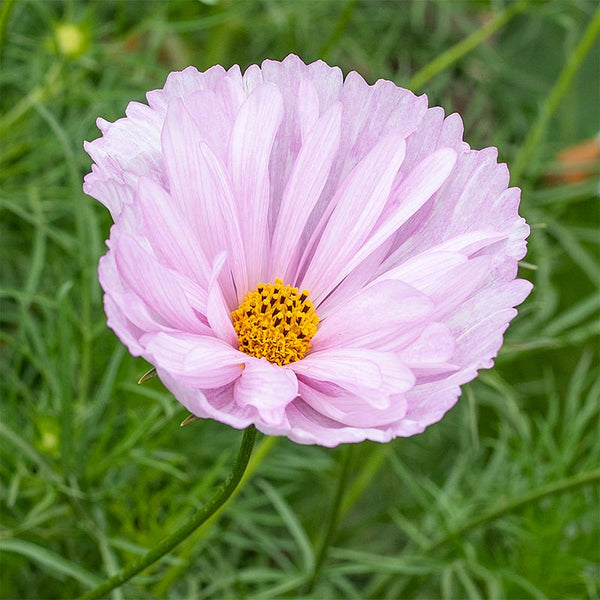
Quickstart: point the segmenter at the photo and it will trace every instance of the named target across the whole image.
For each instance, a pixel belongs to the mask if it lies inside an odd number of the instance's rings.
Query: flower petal
[[[398,281],[389,280],[368,286],[329,315],[320,323],[319,328],[311,343],[311,348],[316,351],[333,347],[368,347],[376,349],[381,342],[399,337],[402,328],[415,321],[421,321],[430,315],[434,307],[433,302],[425,295],[413,288]]]
[[[330,348],[330,349],[312,352],[301,360],[288,365],[297,375],[321,382],[331,383],[354,394],[368,396],[373,405],[379,408],[386,408],[389,404],[389,395],[401,393],[409,389],[414,384],[414,377],[411,372],[397,355],[393,353],[360,348]]]
[[[435,194],[449,176],[456,162],[457,155],[455,151],[449,148],[445,148],[434,153],[426,158],[409,173],[396,191],[397,204],[384,221],[352,257],[341,271],[338,277],[344,277],[349,273],[391,236]]]
[[[226,163],[229,140],[234,122],[226,111],[224,103],[213,90],[200,90],[184,98],[184,105],[193,118],[202,134],[204,140],[212,150],[222,161]]]
[[[298,96],[299,100],[298,105],[298,118],[301,136],[301,140],[303,145],[308,142],[308,137],[316,123],[319,117],[319,97],[314,85],[308,77],[304,76],[300,81]]]
[[[222,253],[215,258],[213,265],[213,270],[208,287],[207,308],[206,316],[209,324],[216,335],[221,339],[233,347],[237,346],[238,339],[232,324],[231,314],[229,309],[226,304],[224,296],[220,285],[218,281],[218,277],[226,261],[226,254]]]
[[[447,326],[442,323],[431,323],[424,330],[419,337],[410,344],[401,350],[399,354],[408,366],[413,367],[440,363],[444,363],[452,358],[455,348],[455,340]]]
[[[270,155],[274,140],[283,115],[283,105],[280,92],[275,85],[269,83],[258,85],[240,107],[234,124],[230,142],[229,161],[233,189],[240,221],[244,225],[243,230],[244,247],[248,258],[247,268],[248,274],[248,289],[252,289],[265,276],[268,242],[268,234],[267,221],[269,206],[270,191],[268,170]]]
[[[405,416],[407,403],[403,395],[399,394],[390,399],[389,405],[384,408],[378,408],[372,405],[367,398],[349,393],[342,390],[341,393],[329,393],[319,389],[319,385],[313,381],[312,385],[300,382],[299,387],[300,395],[304,401],[317,411],[345,425],[357,427],[375,427],[392,423]]]
[[[468,261],[467,257],[457,252],[448,252],[433,250],[416,256],[410,259],[394,268],[383,273],[376,281],[393,279],[401,281],[427,294],[433,286],[448,273],[451,269],[464,264]]]
[[[200,418],[211,418],[239,429],[243,429],[257,421],[257,411],[251,406],[243,408],[236,405],[233,396],[233,382],[220,387],[200,390],[185,384],[181,378],[172,375],[164,369],[157,367],[157,373],[159,378],[165,386],[189,412]]]
[[[321,194],[326,181],[339,144],[341,121],[341,105],[337,102],[319,120],[312,129],[303,144],[287,184],[280,207],[271,247],[271,278],[280,277],[285,281],[295,273],[297,246],[312,211]]]
[[[340,274],[343,268],[356,253],[367,238],[382,212],[389,195],[395,176],[404,159],[405,147],[404,139],[399,134],[390,134],[382,139],[371,151],[352,171],[338,190],[330,204],[332,211],[307,270],[302,286],[308,288],[316,305],[344,278]]]
[[[140,246],[138,242],[129,234],[122,232],[114,242],[115,259],[119,272],[127,284],[143,301],[172,327],[186,331],[202,333],[205,329],[194,309],[195,308],[204,314],[206,309],[206,295],[203,290],[176,273],[158,263],[156,259]]]
[[[179,203],[190,222],[192,227],[204,233],[200,239],[207,260],[212,261],[216,255],[225,250],[228,252],[229,265],[237,287],[247,291],[246,264],[239,225],[230,185],[226,174],[225,167],[203,139],[203,134],[181,101],[176,99],[169,106],[162,135],[163,152],[173,199]],[[228,299],[233,295],[229,287],[226,291]]]
[[[273,425],[281,425],[285,420],[285,410],[287,406],[298,394],[298,382],[294,372],[269,362],[264,358],[258,359],[251,357],[247,357],[243,374],[236,382],[234,388],[234,397],[237,404],[242,407],[251,406],[255,407],[264,423]]]
[[[167,192],[153,181],[147,178],[141,178],[139,182],[136,197],[136,201],[141,210],[144,223],[144,231],[156,255],[169,267],[204,286],[209,282],[211,270],[210,266],[201,248],[199,237],[189,224],[179,207],[175,205]]]
[[[490,230],[476,230],[452,238],[424,252],[414,255],[407,259],[401,246],[391,253],[381,265],[378,272],[381,273],[397,268],[408,268],[407,265],[413,265],[413,261],[419,261],[420,257],[427,258],[433,253],[458,253],[468,257],[480,251],[486,251],[491,246],[506,239],[506,234]]]
[[[234,381],[241,376],[245,357],[242,353],[238,352],[222,341],[215,338],[180,332],[167,333],[162,332],[154,334],[147,334],[142,340],[149,361],[155,365],[167,371],[174,377],[181,379],[186,385],[196,388],[218,388]]]
[[[304,444],[317,444],[328,447],[334,447],[343,443],[357,443],[368,439],[379,442],[388,442],[393,436],[392,432],[382,429],[345,426],[315,410],[301,399],[297,398],[288,407],[286,413],[289,424],[285,429],[270,428],[260,427],[265,433],[279,435],[284,434],[297,443]]]

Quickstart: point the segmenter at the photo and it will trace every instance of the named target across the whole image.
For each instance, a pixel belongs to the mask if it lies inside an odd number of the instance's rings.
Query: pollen
[[[265,358],[272,363],[283,365],[302,359],[310,349],[310,341],[316,332],[319,320],[312,303],[308,298],[309,292],[306,290],[299,292],[298,288],[285,285],[281,279],[276,279],[274,284],[260,284],[246,296],[238,308],[232,312],[232,320],[239,342],[239,350],[258,358]]]

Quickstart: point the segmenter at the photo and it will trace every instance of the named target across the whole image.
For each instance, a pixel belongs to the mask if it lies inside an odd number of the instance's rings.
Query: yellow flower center
[[[310,341],[317,331],[318,317],[308,296],[308,291],[299,292],[298,288],[283,284],[282,279],[276,279],[274,284],[259,284],[256,289],[248,294],[238,308],[232,312],[233,326],[239,339],[239,350],[258,358],[264,357],[270,362],[283,365],[302,359],[310,348]]]

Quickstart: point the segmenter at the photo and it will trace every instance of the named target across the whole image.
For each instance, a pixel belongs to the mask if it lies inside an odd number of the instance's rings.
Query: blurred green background
[[[186,413],[156,379],[139,387],[135,382],[149,365],[130,357],[106,325],[95,268],[111,226],[108,211],[81,192],[82,177],[91,167],[81,142],[97,137],[95,118],[119,119],[130,99],[143,101],[146,90],[162,87],[167,73],[194,63],[201,70],[215,63],[243,66],[295,52],[308,62],[318,58],[361,73],[370,83],[381,77],[428,94],[431,104],[462,113],[466,139],[475,149],[495,144],[523,192],[522,213],[531,224],[530,249],[521,273],[536,285],[508,332],[496,367],[467,386],[456,408],[422,435],[385,444],[364,443],[352,448],[348,485],[338,514],[339,524],[313,591],[307,593],[339,476],[341,451],[295,445],[287,440],[261,436],[242,489],[224,511],[151,569],[111,594],[110,598],[432,598],[600,598],[598,465],[600,461],[598,345],[599,319],[598,203],[599,47],[590,30],[598,4],[592,0],[532,2],[424,0],[83,1],[5,0],[0,10],[2,43],[0,136],[1,226],[1,481],[0,594],[2,598],[73,598],[157,543],[207,497],[228,472],[242,434],[219,423],[201,421],[179,428]]]

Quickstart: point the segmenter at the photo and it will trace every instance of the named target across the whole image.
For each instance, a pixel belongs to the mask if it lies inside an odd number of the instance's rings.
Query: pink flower
[[[108,207],[115,222],[99,270],[109,325],[131,352],[154,364],[162,382],[191,413],[242,428],[253,424],[264,433],[287,436],[296,442],[329,446],[368,439],[381,442],[418,433],[440,419],[457,402],[461,385],[475,378],[478,369],[491,367],[511,318],[532,287],[529,282],[516,279],[517,261],[525,255],[528,226],[518,214],[520,189],[507,187],[510,174],[493,147],[474,152],[462,139],[463,125],[457,113],[445,118],[442,108],[427,108],[427,99],[382,79],[371,87],[354,71],[344,81],[341,71],[320,61],[307,65],[294,55],[281,62],[268,60],[241,73],[237,65],[226,71],[218,65],[201,74],[193,67],[170,74],[163,89],[147,93],[148,105],[131,102],[124,118],[112,123],[98,119],[102,137],[84,146],[94,162],[83,189]]]

